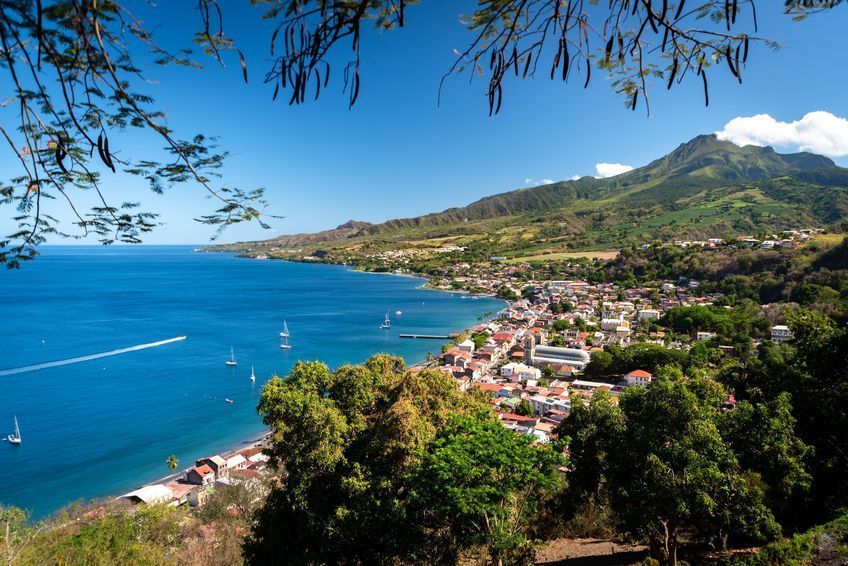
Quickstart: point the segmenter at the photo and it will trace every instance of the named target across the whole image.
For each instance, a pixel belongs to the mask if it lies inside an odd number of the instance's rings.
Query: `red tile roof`
[[[628,377],[641,378],[652,378],[652,374],[644,370],[638,369],[639,370],[634,370],[625,375]]]

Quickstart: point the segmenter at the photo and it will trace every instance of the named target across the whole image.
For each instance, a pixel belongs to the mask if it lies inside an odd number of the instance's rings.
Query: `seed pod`
[[[676,56],[673,61],[671,73],[667,85],[667,90],[670,90],[673,84],[678,68],[678,59]]]
[[[244,81],[246,84],[248,81],[248,76],[246,62],[243,54],[241,50],[238,50],[238,54],[240,59],[240,63],[242,68]]]

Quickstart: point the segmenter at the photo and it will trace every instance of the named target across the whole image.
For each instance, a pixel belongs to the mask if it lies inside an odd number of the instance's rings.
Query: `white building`
[[[643,370],[634,370],[625,375],[624,378],[628,386],[646,386],[652,381],[652,374]]]
[[[473,353],[475,346],[474,342],[470,339],[466,339],[466,340],[456,345],[456,349],[469,353]]]
[[[785,325],[774,325],[771,330],[771,337],[772,341],[780,344],[790,340],[794,338],[794,335],[789,328]]]
[[[638,319],[641,321],[654,320],[659,319],[661,314],[659,310],[653,309],[643,309],[638,311]]]
[[[549,346],[538,346],[532,350],[532,364],[546,364],[570,365],[581,372],[591,360],[590,354],[583,350],[572,348],[568,348]]]
[[[512,362],[503,366],[500,371],[500,375],[509,379],[510,381],[515,382],[531,380],[539,380],[541,377],[541,370],[537,368],[531,367],[521,363]]]

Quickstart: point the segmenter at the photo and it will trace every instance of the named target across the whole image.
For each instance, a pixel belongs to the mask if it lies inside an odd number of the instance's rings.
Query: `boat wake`
[[[180,341],[185,340],[187,336],[180,336],[165,340],[118,349],[102,353],[88,355],[16,368],[0,370],[0,377],[40,370],[94,360],[98,359],[146,349],[160,346]]]

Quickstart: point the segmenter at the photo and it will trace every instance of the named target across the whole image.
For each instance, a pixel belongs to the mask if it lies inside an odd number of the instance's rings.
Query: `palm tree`
[[[171,454],[167,459],[166,462],[169,469],[174,470],[178,467],[179,463],[179,459],[175,455]]]

